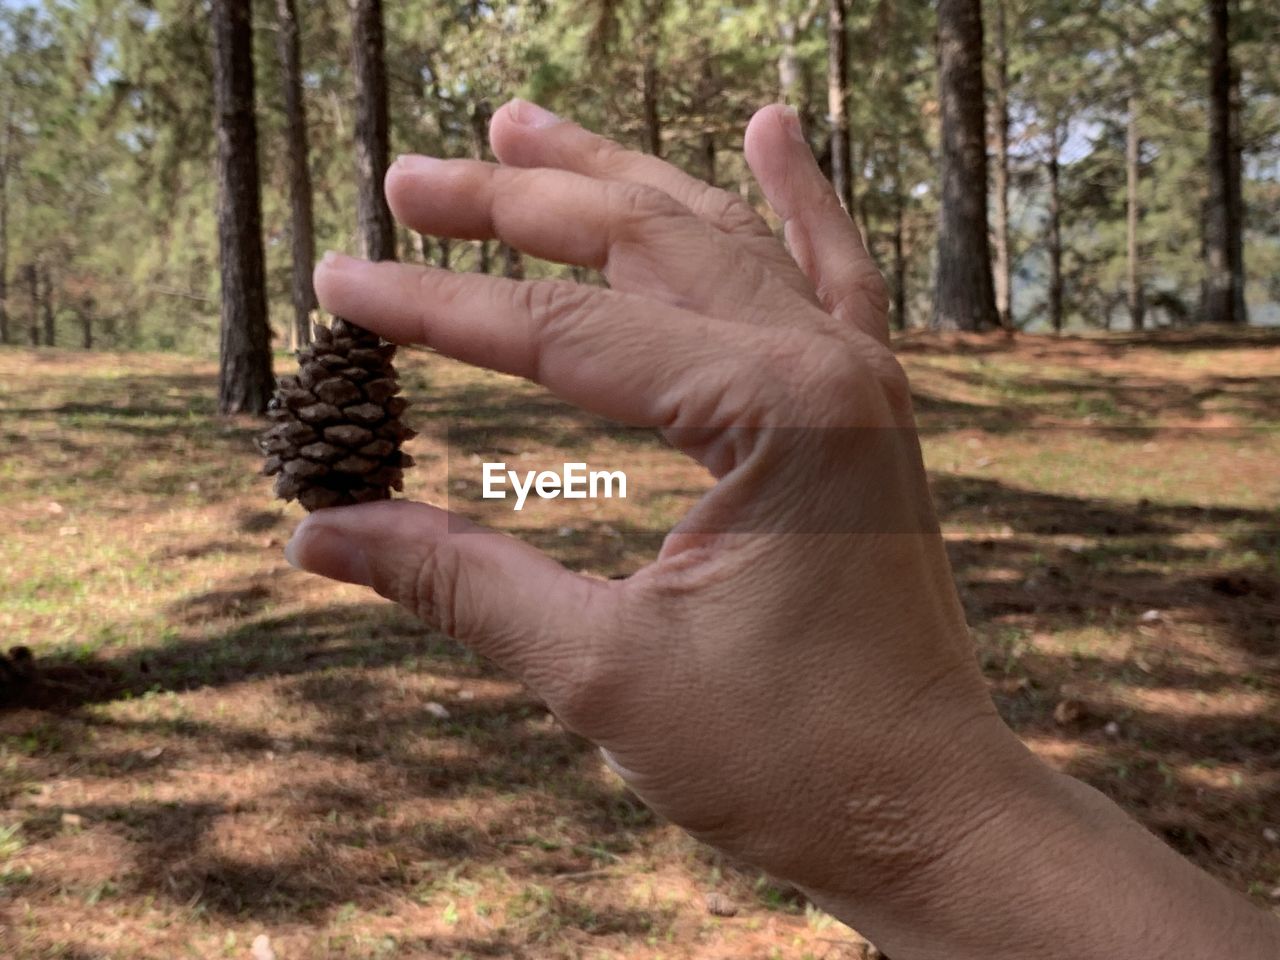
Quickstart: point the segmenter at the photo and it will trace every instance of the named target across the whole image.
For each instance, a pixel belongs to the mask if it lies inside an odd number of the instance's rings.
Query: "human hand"
[[[316,288],[323,306],[399,343],[420,342],[456,359],[535,380],[566,400],[619,422],[659,429],[719,480],[664,542],[658,560],[623,582],[576,575],[516,539],[490,532],[458,532],[458,519],[429,505],[393,501],[319,512],[304,520],[289,547],[290,560],[304,569],[372,587],[521,677],[570,728],[600,744],[629,785],[658,811],[710,843],[788,879],[889,945],[946,942],[916,911],[949,912],[939,897],[960,875],[954,866],[1003,808],[999,800],[1051,779],[998,719],[976,664],[927,491],[905,376],[888,348],[884,284],[787,110],[769,106],[753,117],[744,141],[747,160],[785,228],[786,248],[742,200],[517,101],[496,113],[490,136],[500,164],[407,157],[387,174],[387,197],[398,220],[418,232],[464,239],[499,239],[535,256],[603,270],[611,290],[547,280],[522,281],[330,256],[316,270]]]

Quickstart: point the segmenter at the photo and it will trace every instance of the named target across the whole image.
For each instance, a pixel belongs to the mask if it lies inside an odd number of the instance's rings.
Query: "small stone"
[[[269,937],[265,934],[261,934],[254,939],[251,946],[251,954],[252,960],[277,960],[276,955],[271,945]]]
[[[1053,716],[1056,723],[1063,726],[1073,724],[1081,720],[1086,712],[1085,704],[1080,700],[1072,698],[1067,698],[1058,702],[1054,710]]]
[[[735,903],[724,895],[715,891],[706,894],[704,899],[707,911],[713,916],[726,917],[732,917],[738,915],[739,909]]]
[[[1280,832],[1271,827],[1265,827],[1262,832],[1263,838],[1268,842],[1272,844],[1280,843]]]
[[[1149,609],[1142,614],[1139,618],[1141,622],[1150,623],[1160,622],[1163,618],[1163,614],[1160,610],[1154,609]]]
[[[424,708],[428,714],[439,720],[447,720],[451,718],[451,715],[447,708],[435,701],[431,701],[426,704]]]
[[[80,829],[83,825],[83,817],[75,813],[66,812],[61,815],[60,821],[63,826],[73,829]]]
[[[1104,728],[1104,733],[1109,737],[1114,739],[1119,737],[1121,733],[1121,727],[1116,721],[1112,720],[1107,722]]]

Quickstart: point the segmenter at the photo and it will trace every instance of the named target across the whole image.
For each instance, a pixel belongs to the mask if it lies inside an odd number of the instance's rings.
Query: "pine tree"
[[[314,231],[307,123],[301,76],[300,28],[294,0],[277,0],[278,55],[280,59],[286,119],[287,163],[291,211],[290,228],[292,279],[291,289],[294,312],[293,339],[299,347],[310,342],[311,313],[317,306],[312,277],[314,262]]]
[[[1207,164],[1209,179],[1209,195],[1205,218],[1206,277],[1204,299],[1205,321],[1216,324],[1245,324],[1244,290],[1241,164],[1238,157],[1238,77],[1232,60],[1230,0],[1209,0],[1208,7],[1210,26],[1209,101],[1210,137]]]
[[[940,170],[942,198],[937,240],[938,256],[933,325],[938,329],[977,331],[998,325],[988,241],[983,61],[983,33],[980,0],[940,0],[938,7],[938,52],[942,150]]]
[[[214,47],[214,83],[217,120],[219,201],[218,205],[219,241],[222,283],[222,314],[218,406],[220,413],[265,413],[272,394],[273,382],[265,297],[252,52],[251,0],[214,0],[212,7]]]

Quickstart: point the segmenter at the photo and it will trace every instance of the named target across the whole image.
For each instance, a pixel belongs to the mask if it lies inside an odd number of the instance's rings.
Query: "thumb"
[[[302,521],[286,549],[286,557],[293,566],[340,581],[367,586],[407,608],[430,625],[461,641],[525,681],[551,705],[574,697],[573,685],[581,676],[581,665],[595,660],[593,646],[614,633],[601,621],[613,608],[614,584],[573,573],[535,548],[430,505],[398,500],[319,511]]]

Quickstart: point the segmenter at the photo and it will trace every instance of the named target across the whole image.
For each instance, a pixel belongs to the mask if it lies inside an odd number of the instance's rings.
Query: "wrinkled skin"
[[[289,548],[290,560],[306,569],[370,586],[524,679],[569,727],[601,745],[610,764],[655,809],[701,838],[801,886],[898,956],[994,956],[922,918],[963,912],[952,882],[1012,798],[1052,779],[996,717],[976,663],[927,492],[905,375],[888,348],[886,292],[856,230],[813,161],[793,113],[771,106],[754,116],[745,138],[745,155],[766,197],[785,224],[785,246],[741,199],[516,100],[495,114],[490,136],[499,164],[405,156],[392,166],[385,186],[394,215],[413,231],[456,238],[499,239],[536,256],[603,270],[610,290],[557,281],[518,281],[329,255],[316,271],[322,306],[401,343],[423,343],[462,361],[533,379],[571,403],[626,424],[657,428],[719,479],[649,565],[622,582],[575,574],[518,540],[481,530],[450,533],[448,514],[432,506],[398,501],[321,512],[303,522]]]

